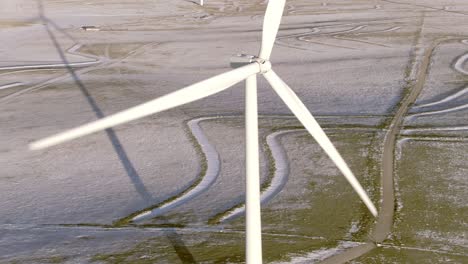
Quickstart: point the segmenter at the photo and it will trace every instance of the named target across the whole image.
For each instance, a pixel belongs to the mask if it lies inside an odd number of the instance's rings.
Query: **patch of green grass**
[[[461,179],[466,169],[465,162],[467,153],[466,148],[466,142],[453,142],[421,141],[408,141],[404,145],[401,157],[397,165],[397,180],[399,188],[401,208],[396,213],[392,242],[398,245],[406,245],[440,250],[441,249],[459,252],[466,251],[466,228],[468,216],[468,209],[462,201],[466,193],[466,186]]]
[[[114,228],[114,226],[112,225],[101,224],[95,223],[77,223],[75,224],[61,224],[61,226],[70,227],[93,227],[110,228]]]
[[[144,264],[148,264],[157,263],[163,259],[167,254],[168,250],[170,250],[170,246],[163,243],[162,239],[151,239],[144,242],[138,244],[134,247],[130,249],[108,254],[98,254],[92,257],[91,261],[109,263],[125,263]]]
[[[377,207],[380,199],[380,191],[381,169],[381,143],[380,145],[381,138],[380,134],[377,132],[372,134],[367,149],[368,147],[367,153],[368,152],[365,163],[366,172],[361,183],[366,188],[371,199]],[[374,223],[375,219],[371,215],[367,214],[361,214],[358,221],[359,225],[359,230],[351,235],[354,240],[366,240],[369,231]],[[367,207],[363,204],[361,204],[362,210],[367,210]]]
[[[185,234],[177,239],[170,238],[170,235],[153,238],[138,244],[132,248],[118,252],[107,254],[98,254],[93,257],[91,261],[98,261],[111,264],[116,263],[135,263],[139,264],[156,263],[245,263],[245,235],[241,232],[205,232],[203,233],[197,233]],[[263,235],[263,253],[265,262],[278,261],[288,261],[292,256],[309,252],[321,248],[336,247],[336,242],[313,239],[304,237],[290,237],[271,235]]]
[[[269,203],[262,207],[263,241],[264,257],[266,261],[289,261],[291,257],[305,254],[317,249],[335,247],[338,241],[346,238],[352,222],[358,222],[359,230],[349,239],[361,241],[365,239],[374,220],[342,175],[328,161],[324,172],[322,169],[325,155],[317,146],[312,137],[305,133],[284,137],[283,144],[291,158],[304,157],[299,163],[306,166],[296,166],[296,173],[290,175],[290,179],[304,178],[306,184],[284,190]],[[378,199],[380,164],[379,141],[376,132],[351,132],[347,130],[339,130],[329,134],[366,189],[375,190],[370,194],[374,200]],[[240,263],[245,261],[244,218],[240,217],[234,221],[224,224],[225,228],[241,230],[237,232],[205,232],[196,234],[184,232],[184,242],[187,249],[196,261],[202,263]],[[172,245],[162,236],[139,244],[133,248],[116,253],[96,255],[93,259],[108,263],[177,263],[182,260]],[[270,164],[269,169],[270,176],[274,174],[274,162],[270,152],[266,147],[265,152]],[[228,125],[239,126],[239,120],[230,120]],[[265,129],[269,133],[261,133],[267,136],[272,130]],[[323,181],[330,181],[330,184],[323,185]],[[330,172],[329,166],[338,173]]]
[[[379,264],[412,263],[423,264],[446,263],[466,263],[468,259],[464,256],[441,252],[422,251],[418,250],[410,249],[388,248],[378,248],[348,263],[352,264]]]
[[[68,257],[60,256],[51,256],[49,257],[38,257],[28,258],[19,260],[15,260],[8,262],[11,264],[27,264],[31,263],[38,264],[56,264],[65,263],[68,259]]]
[[[309,153],[306,147],[301,150],[297,150],[294,156],[310,157],[309,164],[302,168],[296,168],[291,171],[290,179],[296,177],[305,178],[308,184],[294,187],[289,186],[269,204],[265,206],[262,212],[262,218],[265,229],[292,234],[301,234],[311,236],[321,236],[330,239],[343,239],[351,226],[353,219],[359,223],[361,234],[357,235],[356,240],[365,237],[369,230],[372,218],[356,196],[343,176],[336,170],[337,175],[329,175],[321,170],[322,163],[325,155],[321,150]],[[362,148],[368,148],[369,133],[351,133],[337,133],[332,136],[334,142],[338,140],[347,147],[339,148],[355,173],[362,180],[362,175],[369,174],[366,170],[366,159],[355,154],[362,152]],[[315,144],[309,134],[295,136],[296,144],[304,146]],[[376,189],[374,175],[369,175],[371,187]],[[276,207],[289,208],[286,210],[272,209]],[[329,164],[330,168],[334,169],[334,164]],[[301,160],[300,164],[308,164]],[[292,151],[286,146],[288,152]],[[362,182],[366,186],[367,182]]]

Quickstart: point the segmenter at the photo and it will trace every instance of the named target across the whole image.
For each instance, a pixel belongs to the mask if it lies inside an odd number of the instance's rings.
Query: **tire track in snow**
[[[293,37],[297,37],[307,35],[320,33],[318,32],[322,31],[318,28],[312,28],[311,31],[312,32],[294,34],[292,35],[288,35],[277,37],[275,41],[275,44],[281,46],[291,48],[302,50],[311,50],[309,49],[287,43],[283,41],[280,40],[285,39],[287,39]]]
[[[206,163],[205,171],[202,171],[198,181],[196,181],[177,195],[168,198],[161,202],[125,217],[115,222],[117,226],[126,224],[130,222],[137,222],[151,218],[161,216],[173,209],[189,202],[196,197],[210,188],[217,179],[221,169],[221,163],[219,154],[216,149],[211,143],[203,131],[199,124],[204,121],[232,118],[242,118],[242,116],[234,115],[226,115],[224,116],[218,116],[202,117],[190,120],[187,124],[189,131],[195,140],[194,141],[195,147],[200,149]],[[269,134],[266,138],[265,150],[271,153],[271,164],[274,168],[274,174],[262,184],[261,199],[262,204],[266,203],[275,197],[284,187],[287,182],[289,174],[289,164],[287,155],[278,138],[289,133],[306,131],[303,129],[286,129]],[[242,215],[245,211],[245,203],[241,202],[229,209],[211,218],[208,222],[215,224],[231,220]],[[285,118],[289,119],[295,117],[283,116],[261,116],[259,117],[278,118]],[[364,128],[363,129],[368,130],[371,128]]]
[[[450,10],[445,8],[446,7],[441,8],[425,5],[414,3],[409,2],[409,3],[395,1],[393,0],[382,0],[380,1],[387,2],[393,4],[404,5],[416,7],[419,7],[429,9],[446,12],[454,13],[464,15],[468,15],[468,13],[466,13],[459,11]]]
[[[335,44],[325,43],[317,41],[313,41],[304,39],[303,41],[314,44],[320,45],[333,47],[338,48],[340,48],[352,50],[356,50],[357,49],[345,46]]]
[[[294,129],[292,130],[286,130],[278,131],[268,135],[266,138],[266,143],[265,150],[271,154],[271,158],[269,161],[271,167],[274,167],[274,172],[263,184],[260,200],[262,205],[274,198],[284,187],[288,181],[289,171],[289,165],[288,158],[279,138],[285,134],[300,131],[305,131],[302,129],[298,130]],[[217,216],[218,220],[215,222],[219,223],[228,221],[238,217],[245,213],[245,201],[227,210],[225,213]]]
[[[100,69],[120,63],[131,56],[135,55],[141,50],[148,46],[160,44],[156,42],[150,42],[152,43],[145,44],[133,50],[128,53],[123,57],[116,60],[111,60],[108,58],[102,58],[101,63],[93,66],[88,66],[74,71],[77,74],[84,74],[96,70]],[[44,88],[56,82],[64,80],[70,78],[70,73],[65,73],[59,76],[49,79],[43,82],[28,88],[22,90],[4,97],[0,98],[0,102],[7,102],[12,99],[20,95],[37,90]],[[35,70],[33,69],[29,69],[28,71]],[[52,70],[50,69],[42,69],[45,70]],[[81,53],[79,54],[88,55]]]
[[[268,162],[270,163],[269,166],[274,168],[273,174],[268,177],[266,181],[262,183],[261,198],[261,205],[265,204],[272,200],[275,196],[281,192],[289,179],[289,162],[287,154],[279,138],[290,133],[299,133],[308,132],[304,129],[284,129],[267,135],[266,140],[265,150],[271,157]],[[245,213],[245,200],[222,213],[218,214],[208,221],[215,224],[229,221],[242,215]],[[362,129],[366,131],[373,129],[367,128]],[[353,128],[343,128],[349,130]],[[359,130],[362,128],[355,128]],[[327,127],[325,130],[329,130]]]
[[[336,34],[332,36],[335,39],[349,41],[361,43],[370,45],[383,47],[387,48],[391,47],[390,46],[379,43],[369,41],[354,39],[355,38],[344,37],[340,35],[345,35],[346,37],[346,34]],[[386,29],[363,32],[352,33],[348,35],[355,36],[357,36],[369,34],[382,33],[390,32],[395,31],[402,28],[401,27],[397,26],[396,26],[395,27],[391,27]]]
[[[427,107],[441,104],[449,102],[458,98],[468,93],[468,86],[461,90],[444,98],[440,100],[425,104],[412,107],[414,108],[412,109],[417,109]]]
[[[454,112],[460,111],[466,109],[468,109],[468,103],[466,104],[460,105],[455,107],[438,110],[423,112],[418,113],[409,115],[407,117],[407,121],[414,121],[415,118],[423,116],[434,115],[444,114]]]
[[[374,42],[367,41],[354,39],[350,38],[348,38],[340,36],[333,36],[334,39],[349,41],[354,42],[362,43],[370,45],[383,47],[387,48],[391,47],[390,46]]]
[[[454,142],[468,142],[468,137],[450,137],[438,136],[418,135],[405,135],[401,137],[400,141],[400,145],[403,140],[423,141],[435,141]]]
[[[326,43],[320,42],[315,40],[313,41],[311,40],[315,38],[314,37],[310,32],[308,35],[296,37],[297,40],[320,45],[329,46],[338,48],[355,50],[355,48],[353,48],[346,46],[336,44]],[[358,31],[368,26],[366,25],[360,25],[354,27],[350,29],[340,31],[318,34],[315,36],[330,35],[333,39],[337,35]]]
[[[206,162],[206,170],[200,178],[200,179],[178,195],[169,198],[162,202],[141,211],[132,214],[118,221],[118,223],[136,222],[155,217],[160,216],[169,211],[190,201],[210,188],[217,179],[220,173],[221,165],[219,154],[214,146],[210,142],[199,125],[199,123],[203,121],[227,118],[238,118],[242,116],[222,116],[204,117],[191,120],[187,124],[191,133],[196,141],[195,143],[200,147]],[[286,183],[289,171],[289,166],[286,154],[283,149],[277,138],[278,136],[297,130],[289,130],[285,131],[281,131],[268,135],[266,141],[272,155],[273,161],[275,165],[275,171],[270,182],[267,182],[267,187],[261,192],[261,199],[262,203],[269,201],[281,191]],[[226,221],[237,217],[245,212],[245,207],[243,202],[228,210],[227,212],[221,214],[221,220],[216,222]]]
[[[11,83],[3,85],[0,86],[0,90],[11,88],[24,85],[22,82],[13,82],[15,83]]]
[[[468,108],[468,103],[466,104],[440,110],[428,111],[415,113],[408,116],[408,121],[411,121],[415,118],[421,116],[434,115],[447,113],[459,111]],[[466,87],[459,91],[446,97],[436,101],[420,105],[413,107],[413,109],[418,109],[428,107],[445,103],[452,101],[463,96],[468,93],[468,85]],[[468,75],[468,71],[464,70],[464,66],[468,61],[468,52],[457,59],[453,66],[454,70],[464,75]],[[468,40],[462,40],[461,42],[465,44]]]
[[[154,232],[159,232],[171,229],[180,232],[186,232],[201,233],[210,232],[219,233],[219,232],[245,235],[245,230],[239,230],[222,227],[210,226],[185,226],[181,227],[173,226],[125,226],[121,227],[100,225],[98,224],[94,225],[90,224],[89,225],[69,224],[0,224],[0,230],[9,230],[18,231],[35,229],[36,230],[52,231],[73,230],[85,230],[93,232],[108,232],[131,231]],[[302,238],[314,240],[327,240],[326,238],[318,236],[299,235],[295,234],[262,232],[262,235],[266,236],[275,237],[298,238]]]
[[[430,249],[414,247],[404,246],[400,246],[389,244],[384,244],[383,243],[382,248],[391,248],[400,250],[402,249],[406,250],[410,250],[417,251],[434,253],[441,254],[446,254],[450,255],[459,256],[468,257],[468,254],[464,254],[451,251],[442,250]]]
[[[293,256],[288,263],[293,264],[301,264],[318,263],[316,262],[323,263],[327,263],[326,259],[330,258],[331,256],[339,254],[347,250],[352,250],[358,248],[364,247],[364,248],[369,246],[365,243],[353,241],[339,241],[337,246],[332,248],[327,248],[325,247],[309,252],[302,256]],[[275,262],[272,264],[285,264],[285,262]],[[337,264],[335,263],[329,263],[332,264]]]
[[[464,69],[464,66],[468,60],[468,53],[466,53],[458,59],[456,63],[454,65],[454,69],[458,71],[460,73],[466,75],[468,75],[468,71]]]
[[[3,76],[8,75],[22,73],[27,72],[44,71],[48,71],[46,70],[53,71],[57,71],[57,69],[53,69],[54,68],[50,69],[31,69],[19,70],[9,71],[2,73],[0,73],[0,76]]]
[[[291,38],[305,36],[316,34],[317,34],[321,31],[319,27],[308,28],[311,31],[303,33],[299,33],[288,35],[279,36],[275,39],[278,40]]]
[[[386,28],[388,29],[379,30],[364,32],[353,33],[352,35],[363,35],[368,34],[383,33],[395,31],[401,29],[401,27],[399,26],[393,26],[395,27]]]
[[[189,201],[207,190],[217,179],[219,175],[221,167],[221,163],[219,154],[214,146],[209,141],[199,124],[203,121],[216,119],[220,117],[203,117],[188,121],[187,125],[191,133],[199,147],[206,163],[206,168],[202,171],[198,181],[197,181],[188,188],[179,194],[153,206],[137,213],[131,215],[129,220],[135,222],[141,221],[145,219],[157,217]]]
[[[95,69],[105,61],[108,61],[104,58],[100,57],[82,53],[77,51],[82,47],[82,44],[74,44],[71,48],[67,49],[67,53],[95,59],[93,61],[85,62],[76,64],[76,63],[65,64],[65,63],[46,64],[38,65],[32,65],[14,66],[0,67],[0,69],[24,71],[29,70],[34,70],[45,69],[49,70],[58,68],[77,67],[84,67],[83,69],[75,71],[78,73],[84,73]],[[42,88],[61,80],[68,78],[70,74],[66,73],[56,77],[52,78],[43,82],[26,89],[17,92],[4,97],[0,99],[0,102],[5,102],[13,98],[22,94]],[[8,74],[15,74],[12,72]],[[82,64],[85,63],[86,65]]]
[[[345,30],[341,31],[332,32],[328,33],[318,34],[316,35],[336,35],[348,33],[358,31],[368,26],[366,25],[358,25],[360,26],[356,26],[350,29]],[[309,39],[307,39],[311,36],[308,36],[315,33],[308,33],[307,35],[303,36],[301,36],[297,37],[298,40],[303,41],[309,42]]]
[[[421,132],[428,131],[426,132],[439,131],[464,131],[468,130],[468,125],[466,126],[459,126],[443,127],[439,127],[423,128],[405,129],[401,131],[401,134],[404,135],[411,135],[415,132]]]
[[[312,41],[313,38],[317,36],[330,36],[335,39],[355,42],[362,43],[375,46],[379,46],[387,48],[390,47],[387,45],[363,40],[359,40],[351,38],[347,38],[339,35],[347,35],[347,34],[356,36],[368,34],[383,33],[395,31],[402,28],[399,26],[395,26],[391,27],[381,30],[377,30],[365,32],[352,33],[356,31],[360,31],[370,25],[359,25],[350,29],[339,31],[323,33],[320,33],[322,27],[316,27],[312,28],[311,32],[301,33],[282,36],[277,38],[276,44],[287,47],[292,48],[304,50],[311,50],[303,47],[292,45],[278,40],[285,39],[295,37],[299,41],[311,43],[319,45],[323,45],[330,46],[347,49],[357,49],[347,46],[320,42],[318,41]]]
[[[93,58],[93,61],[78,62],[66,64],[64,63],[54,63],[38,64],[24,65],[4,66],[0,67],[0,71],[5,70],[14,70],[37,69],[48,69],[55,68],[76,67],[85,67],[101,63],[103,60],[103,58],[77,52],[82,46],[81,44],[76,44],[67,50],[67,53],[82,56],[88,58]]]

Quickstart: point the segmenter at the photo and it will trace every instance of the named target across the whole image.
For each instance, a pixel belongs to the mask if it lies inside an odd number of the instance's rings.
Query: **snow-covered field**
[[[242,84],[205,99],[42,151],[29,151],[27,146],[30,142],[111,114],[228,70],[231,56],[241,53],[256,54],[259,50],[262,20],[267,0],[206,0],[203,7],[190,0],[87,0],[0,0],[0,263],[235,263],[244,261],[244,130],[243,119],[244,93]],[[384,200],[382,179],[384,140],[388,131],[397,131],[394,175],[395,213],[390,220],[392,231],[377,249],[372,241],[378,231],[375,221],[331,162],[264,81],[259,79],[264,255],[266,262],[281,263],[346,262],[349,249],[365,248],[352,263],[467,263],[468,190],[466,165],[468,134],[468,3],[464,0],[319,0],[288,0],[272,58],[275,70],[294,90],[324,127],[377,205]],[[422,89],[397,127],[389,127],[403,103],[420,84]],[[156,218],[137,225],[130,221],[134,216],[154,210]],[[98,26],[100,31],[83,31],[81,26]]]

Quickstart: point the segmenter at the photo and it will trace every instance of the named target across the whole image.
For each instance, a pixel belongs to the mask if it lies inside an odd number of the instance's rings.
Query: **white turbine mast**
[[[262,263],[261,213],[260,198],[259,156],[258,127],[257,96],[257,85],[256,78],[257,74],[262,74],[280,97],[332,160],[354,189],[372,214],[377,217],[376,208],[358,181],[325,133],[312,115],[290,87],[273,71],[269,60],[280,24],[285,3],[285,0],[269,0],[263,24],[262,42],[260,52],[258,56],[243,55],[237,58],[237,63],[231,63],[232,66],[237,68],[194,84],[177,91],[90,123],[32,143],[30,149],[35,150],[42,149],[134,120],[204,98],[220,92],[246,79],[245,117],[246,135],[246,262],[250,264]],[[152,214],[148,214],[146,218],[150,218]]]

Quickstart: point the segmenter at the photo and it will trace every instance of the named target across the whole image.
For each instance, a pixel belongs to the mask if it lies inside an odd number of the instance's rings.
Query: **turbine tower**
[[[312,115],[290,87],[272,70],[272,66],[269,60],[274,44],[282,16],[285,0],[269,0],[263,24],[262,41],[259,56],[250,56],[244,55],[238,58],[237,68],[186,87],[182,89],[99,120],[32,143],[29,149],[38,150],[55,145],[140,118],[166,110],[207,97],[225,90],[239,82],[246,80],[245,116],[246,136],[246,262],[250,264],[262,263],[260,188],[257,95],[257,74],[263,75],[278,95],[328,155],[348,181],[373,215],[377,217],[377,210],[360,184],[325,133]],[[151,212],[138,220],[152,218]]]

